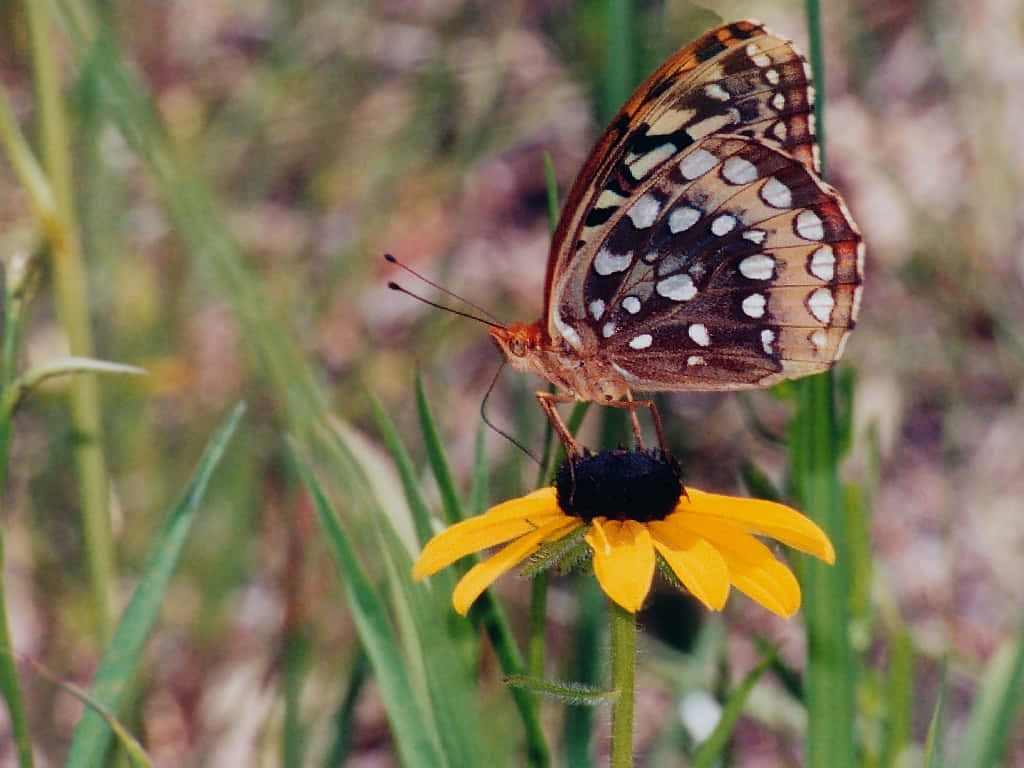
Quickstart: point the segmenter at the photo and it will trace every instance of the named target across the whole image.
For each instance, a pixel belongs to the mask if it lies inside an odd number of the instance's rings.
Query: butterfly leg
[[[629,410],[632,424],[633,432],[639,449],[643,450],[643,443],[636,411],[643,408],[649,409],[656,432],[660,448],[666,456],[670,455],[665,437],[660,415],[653,400],[633,400],[631,395],[627,395],[628,400],[618,401],[606,401],[605,405]]]
[[[569,431],[556,408],[556,404],[575,401],[571,396],[536,391],[535,396],[539,403],[554,431],[565,448],[568,457],[577,457],[582,455],[582,448]]]
[[[642,402],[633,401],[632,394],[627,391],[626,402],[630,404],[629,410],[629,414],[636,444],[639,450],[643,450],[643,443],[641,430],[638,417],[636,412],[638,407],[642,407]]]

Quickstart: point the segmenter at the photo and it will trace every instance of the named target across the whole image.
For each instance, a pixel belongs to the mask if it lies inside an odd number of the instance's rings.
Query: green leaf
[[[1024,675],[1024,624],[1022,622],[1015,637],[1005,642],[988,663],[983,673],[967,723],[956,765],[984,768],[998,764],[1006,755],[1010,732],[1010,725],[1020,710],[1024,694],[1022,679]]]
[[[421,376],[417,372],[416,383],[416,404],[427,453],[428,460],[438,485],[447,523],[451,525],[464,519],[464,513],[442,443],[428,404]]]
[[[542,155],[547,196],[549,227],[551,234],[554,234],[557,227],[559,216],[559,200],[557,180],[554,166],[549,153],[545,150]]]
[[[5,394],[0,408],[4,414],[9,414],[29,391],[47,379],[70,374],[83,373],[91,373],[131,375],[148,375],[148,371],[134,366],[89,358],[69,356],[55,360],[27,371],[14,381]]]
[[[146,640],[159,615],[170,580],[179,560],[197,511],[213,472],[224,454],[227,445],[245,409],[244,404],[238,404],[233,410],[213,438],[203,455],[181,501],[172,510],[163,530],[156,540],[145,562],[140,580],[103,655],[90,688],[90,696],[101,708],[117,713],[131,684]],[[109,745],[111,734],[110,724],[94,710],[85,713],[76,727],[67,759],[67,768],[86,768],[97,765]]]
[[[428,506],[421,492],[420,487],[412,461],[399,436],[390,417],[376,398],[370,393],[369,402],[379,431],[398,471],[404,493],[411,512],[418,541],[421,546],[434,536],[434,531]]]
[[[552,681],[524,675],[515,675],[505,679],[506,684],[514,688],[521,688],[553,698],[575,706],[594,706],[611,703],[617,697],[617,691],[601,688],[581,683],[568,681]]]
[[[348,606],[364,649],[370,659],[380,695],[386,709],[402,764],[408,768],[432,768],[450,765],[441,753],[436,738],[427,728],[428,719],[418,704],[418,699],[410,694],[412,687],[395,634],[389,622],[386,607],[377,594],[335,512],[294,440],[288,440],[294,465],[313,501],[317,519],[326,536],[326,543],[336,563]]]
[[[900,765],[900,755],[911,742],[912,728],[911,718],[913,710],[913,682],[914,650],[909,632],[903,629],[895,637],[891,648],[885,686],[886,716],[884,740],[879,764],[884,768],[895,768]]]
[[[943,660],[939,690],[934,712],[929,727],[924,749],[924,768],[941,768],[944,764],[944,741],[942,737],[947,733],[947,721],[946,706],[947,692],[948,662]]]
[[[355,721],[356,705],[368,679],[370,668],[366,653],[361,647],[357,647],[355,658],[349,666],[349,677],[342,695],[334,719],[333,740],[322,764],[324,768],[335,768],[344,765],[352,747],[355,730]]]
[[[774,662],[775,650],[762,657],[760,662],[748,673],[726,701],[720,718],[711,734],[696,750],[690,764],[691,768],[709,768],[720,758],[742,712],[746,702],[754,686],[763,674]]]
[[[851,561],[845,536],[844,505],[839,481],[832,375],[827,372],[795,382],[797,409],[790,425],[790,444],[792,484],[801,509],[821,526],[833,542],[837,555],[835,565],[828,565],[810,557],[794,558],[803,588],[803,612],[807,637],[808,657],[804,683],[804,700],[808,718],[806,738],[806,768],[832,768],[837,765],[855,765],[857,758],[854,742],[854,689],[857,663],[850,642],[850,617]]]
[[[111,711],[102,705],[86,691],[71,683],[62,680],[49,670],[31,659],[27,659],[28,663],[42,676],[48,679],[69,694],[80,701],[102,718],[112,731],[123,748],[131,764],[136,768],[152,768],[153,764],[143,747],[130,733]]]
[[[486,453],[486,426],[481,422],[477,432],[474,455],[474,461],[469,504],[470,515],[474,516],[482,513],[486,510],[489,493],[489,483]]]
[[[850,365],[844,365],[837,368],[836,383],[837,437],[837,452],[839,457],[844,457],[848,455],[852,445],[854,426],[853,422],[855,393],[857,377],[855,368]]]
[[[334,447],[325,454],[334,460],[323,468],[333,482],[344,464],[350,474],[369,478],[372,491],[358,501],[358,508],[346,510],[345,523],[355,519],[357,528],[341,528],[350,539],[349,550],[372,553],[362,561],[375,564],[376,592],[386,604],[392,629],[410,686],[405,695],[415,698],[416,705],[424,716],[423,728],[437,744],[450,765],[473,765],[481,762],[483,751],[475,675],[478,667],[478,636],[470,623],[454,615],[450,600],[454,575],[450,569],[435,576],[425,585],[413,585],[411,553],[418,547],[398,537],[399,527],[406,517],[394,513],[395,500],[384,502],[390,490],[380,484],[382,469],[372,457],[373,452],[349,430],[337,428],[336,435],[325,429],[321,433],[327,447]],[[353,543],[356,532],[363,537],[368,532],[371,538],[360,540],[359,548]],[[403,715],[389,710],[392,719]]]

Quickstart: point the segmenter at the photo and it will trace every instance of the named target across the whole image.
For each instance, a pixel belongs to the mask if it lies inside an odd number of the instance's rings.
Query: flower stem
[[[617,695],[613,706],[612,723],[611,768],[632,768],[632,737],[634,706],[634,691],[636,648],[636,615],[614,603],[610,603],[610,630],[611,644],[612,686]]]

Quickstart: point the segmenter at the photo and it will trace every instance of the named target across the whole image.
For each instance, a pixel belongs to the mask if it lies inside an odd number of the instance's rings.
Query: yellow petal
[[[575,519],[564,515],[557,506],[553,489],[545,488],[523,497],[498,505],[482,515],[459,522],[437,535],[427,543],[413,569],[413,578],[419,580],[440,570],[466,555],[501,544],[535,530],[540,525],[554,518],[566,520]]]
[[[719,551],[704,539],[671,523],[671,517],[663,521],[653,521],[648,526],[656,549],[688,591],[711,610],[722,610],[730,592],[730,574],[726,563]]]
[[[546,522],[525,535],[512,542],[484,561],[474,566],[460,580],[453,593],[453,605],[458,614],[465,615],[473,602],[495,579],[535,552],[543,542],[557,539],[582,523],[576,518],[563,516]]]
[[[615,602],[626,610],[634,613],[639,610],[650,589],[655,566],[655,556],[650,534],[645,526],[633,520],[612,521],[596,517],[585,539],[594,551],[593,563],[595,574],[605,593]]]
[[[793,615],[799,608],[801,600],[800,586],[790,570],[775,558],[767,546],[735,526],[723,522],[706,519],[701,523],[700,535],[719,551],[727,564],[732,585],[773,612],[785,617]]]
[[[748,532],[768,536],[799,550],[815,556],[831,564],[835,559],[834,549],[827,535],[811,520],[794,509],[782,504],[765,500],[751,499],[708,493],[687,486],[686,492],[690,501],[683,495],[675,511],[711,517],[740,524]]]
[[[508,517],[532,517],[538,515],[565,514],[559,510],[557,503],[557,490],[553,487],[545,487],[518,498],[509,500],[492,507],[485,512],[483,516],[493,519],[502,519]]]

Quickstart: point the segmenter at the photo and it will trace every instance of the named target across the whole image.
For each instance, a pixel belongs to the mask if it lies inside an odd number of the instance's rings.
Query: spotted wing
[[[637,89],[599,139],[567,198],[549,256],[545,302],[548,333],[556,339],[558,331],[550,312],[554,301],[561,300],[556,291],[570,269],[586,269],[586,263],[594,258],[610,227],[610,221],[652,173],[705,136],[725,132],[760,138],[815,169],[818,161],[813,122],[813,91],[806,62],[789,42],[773,35],[754,21],[738,21],[710,31],[675,54]]]
[[[560,286],[561,303],[555,308],[561,327],[571,327],[583,346],[594,347],[634,388],[644,390],[733,389],[762,386],[826,369],[840,356],[847,335],[855,322],[861,289],[863,249],[861,236],[836,191],[820,180],[811,168],[762,140],[725,134],[705,138],[653,173],[638,188],[634,197],[609,219],[609,230],[592,262]]]

